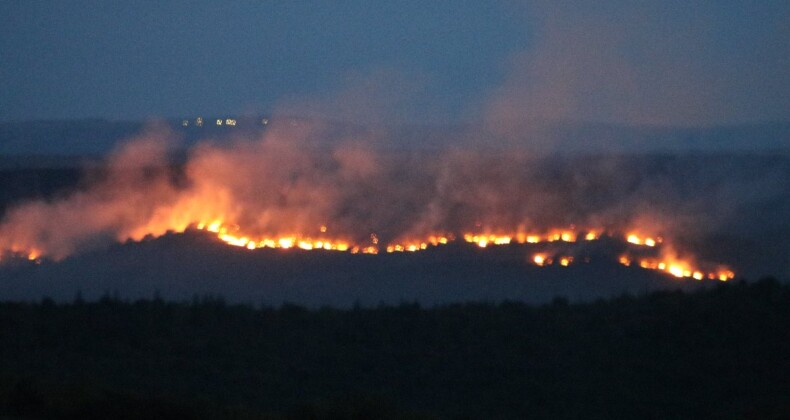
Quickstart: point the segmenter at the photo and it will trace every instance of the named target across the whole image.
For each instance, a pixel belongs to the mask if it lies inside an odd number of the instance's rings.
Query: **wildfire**
[[[346,238],[329,236],[329,227],[325,224],[316,227],[316,233],[312,235],[292,234],[273,236],[258,236],[250,234],[243,234],[238,226],[218,220],[209,220],[190,225],[199,230],[212,233],[221,241],[229,245],[250,250],[266,248],[277,249],[298,249],[306,251],[318,250],[344,252],[355,254],[377,254],[382,250],[388,253],[403,253],[423,251],[431,247],[443,246],[456,241],[456,236],[451,233],[438,233],[419,239],[403,239],[381,246],[379,236],[372,232],[364,243],[357,243]],[[464,242],[483,248],[491,246],[507,246],[512,244],[575,243],[580,237],[585,241],[596,241],[605,236],[617,238],[617,235],[612,234],[603,229],[588,229],[579,231],[572,227],[568,229],[551,229],[543,232],[487,233],[465,233],[460,236]],[[642,269],[659,271],[676,278],[703,279],[726,281],[732,279],[735,275],[733,271],[725,267],[705,270],[670,253],[659,253],[659,257],[634,257],[626,253],[618,257],[618,262],[626,267],[637,266]],[[575,257],[557,253],[541,252],[530,256],[530,262],[540,267],[556,264],[562,267],[568,267],[574,263]],[[618,238],[632,246],[662,249],[658,246],[665,243],[661,236],[647,236],[629,231]],[[8,253],[21,256],[38,263],[45,253],[37,249],[26,250],[18,246],[13,246]],[[584,257],[584,261],[589,263],[589,257]],[[5,255],[0,254],[0,260]]]
[[[503,235],[482,235],[464,234],[464,240],[469,243],[473,243],[478,245],[479,247],[484,248],[490,244],[497,245],[506,245],[511,243],[513,239],[513,236]]]
[[[717,269],[706,272],[697,268],[693,268],[689,262],[675,259],[656,259],[644,258],[637,261],[640,268],[651,270],[656,270],[664,272],[676,278],[691,278],[698,280],[708,279],[713,280],[727,281],[734,278],[734,272],[726,268],[721,267]],[[629,266],[632,264],[632,259],[624,255],[619,258],[620,265]]]
[[[514,234],[480,234],[466,233],[462,236],[466,242],[475,244],[482,248],[492,245],[507,245],[513,243],[523,244],[527,243],[532,244],[536,244],[544,242],[554,242],[558,241],[571,243],[576,242],[578,234],[572,230],[553,229],[544,234],[532,232],[533,233],[518,232]],[[600,234],[590,230],[585,237],[588,240],[593,240],[598,238]]]
[[[627,267],[629,267],[631,264],[631,259],[627,256],[624,255],[619,257],[619,263]]]
[[[26,249],[17,245],[12,245],[9,250],[4,250],[0,249],[0,263],[8,256],[19,257],[36,263],[40,263],[44,253],[36,248]]]
[[[421,240],[412,240],[390,244],[386,248],[386,253],[401,252],[414,252],[427,249],[433,246],[445,245],[454,240],[454,236],[450,234],[439,234],[437,235],[432,235]],[[378,243],[378,237],[371,233],[371,238],[375,237],[374,244]]]
[[[356,253],[360,252],[367,253],[376,253],[379,251],[374,247],[352,247],[347,241],[327,239],[316,239],[299,235],[294,235],[278,237],[265,237],[252,239],[250,236],[240,236],[229,233],[230,229],[219,221],[214,221],[209,223],[201,222],[196,225],[196,229],[216,233],[219,239],[229,245],[245,248],[252,250],[262,248],[274,248],[289,249],[294,247],[306,250],[349,251]],[[319,230],[323,233],[327,230],[326,226],[321,226]]]
[[[347,242],[323,240],[297,237],[270,238],[254,241],[246,237],[237,237],[226,233],[226,229],[219,221],[208,224],[200,223],[197,228],[217,233],[219,238],[228,244],[252,249],[268,247],[273,248],[291,248],[295,246],[305,250],[320,249],[338,251],[349,251],[353,253],[377,254],[379,250],[377,246],[378,238],[376,234],[370,234],[372,245],[352,245]],[[513,244],[537,244],[547,242],[576,242],[579,234],[573,230],[553,229],[544,234],[534,233],[496,234],[477,234],[467,233],[462,236],[464,241],[482,248]],[[637,261],[639,268],[660,271],[677,278],[691,278],[697,280],[707,279],[725,281],[734,278],[734,272],[726,268],[706,271],[693,267],[691,263],[675,258],[658,259],[654,258],[642,258]],[[452,234],[437,234],[421,240],[403,241],[387,245],[385,249],[387,253],[416,252],[435,246],[445,245],[455,240]],[[553,257],[546,253],[539,253],[532,256],[531,262],[538,266],[545,266],[557,263],[564,268],[573,263],[575,257],[562,255]],[[662,237],[641,236],[634,233],[628,233],[621,238],[629,244],[653,248],[664,242]],[[583,236],[585,241],[599,240],[604,234],[602,229],[589,229]],[[635,260],[627,255],[621,255],[617,261],[624,266],[631,266]],[[323,234],[328,230],[323,224],[319,229]]]
[[[547,266],[556,263],[563,267],[567,267],[571,265],[574,261],[574,257],[570,256],[566,256],[552,257],[546,253],[537,253],[532,256],[531,262],[538,266]]]
[[[652,237],[642,237],[637,234],[633,233],[629,233],[626,237],[626,241],[632,244],[639,245],[644,245],[650,247],[655,247],[659,243],[663,242],[663,238],[659,237],[654,238]]]
[[[585,234],[584,239],[587,241],[593,241],[599,239],[601,235],[601,232],[592,230],[590,231],[589,231]]]

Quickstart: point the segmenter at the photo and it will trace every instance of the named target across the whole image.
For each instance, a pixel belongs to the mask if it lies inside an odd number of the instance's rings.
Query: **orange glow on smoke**
[[[662,239],[660,218],[590,214],[593,226],[539,222],[564,219],[562,195],[553,196],[531,216],[530,201],[523,201],[519,195],[540,194],[540,189],[530,192],[527,180],[511,176],[531,160],[519,157],[492,160],[462,151],[417,158],[404,155],[389,162],[358,138],[343,138],[342,147],[313,148],[313,138],[322,138],[323,128],[295,122],[278,127],[275,123],[261,139],[240,139],[229,144],[205,142],[190,150],[188,160],[175,171],[168,159],[167,134],[155,134],[127,143],[104,164],[108,172],[74,194],[51,201],[33,201],[8,209],[0,223],[0,260],[58,261],[114,243],[142,240],[197,229],[228,245],[252,252],[267,248],[295,252],[347,252],[353,255],[422,252],[453,243],[479,251],[498,246],[522,254],[523,263],[566,267],[593,258],[580,252],[597,247],[589,242],[611,240],[623,249],[608,258],[635,269],[651,269],[679,278],[729,280],[735,275],[727,268],[701,262],[687,254],[680,257],[668,251],[672,238]],[[399,183],[417,178],[427,180],[405,188],[393,188],[390,170],[410,175]],[[236,124],[232,117],[214,120],[223,126]],[[441,168],[422,173],[417,168]],[[197,118],[195,126],[205,123]]]

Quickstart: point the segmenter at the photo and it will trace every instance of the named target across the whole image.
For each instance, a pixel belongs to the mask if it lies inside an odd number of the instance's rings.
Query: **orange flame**
[[[674,258],[656,259],[645,258],[638,261],[639,267],[644,269],[661,271],[677,278],[692,278],[696,280],[711,279],[717,279],[721,281],[727,281],[734,278],[734,272],[726,268],[721,267],[717,269],[706,272],[699,268],[695,268],[690,262]],[[630,257],[624,255],[619,258],[619,263],[625,266],[630,266],[632,262]]]
[[[379,254],[379,236],[371,232],[368,243],[355,243],[349,239],[327,236],[329,229],[326,224],[320,225],[315,235],[293,234],[272,236],[243,234],[238,226],[224,222],[220,218],[200,221],[193,225],[196,229],[212,233],[221,241],[229,245],[252,250],[264,248],[281,249],[297,248],[306,251],[319,250],[343,252],[349,252],[353,254]],[[641,269],[656,270],[677,278],[687,278],[699,280],[707,279],[725,281],[732,279],[735,275],[733,271],[725,267],[707,270],[694,266],[691,261],[678,258],[670,252],[664,252],[660,258],[634,258],[626,253],[618,257],[618,262],[626,267],[636,263]],[[486,234],[466,233],[462,235],[463,241],[481,248],[514,244],[535,244],[556,242],[575,243],[580,235],[573,227],[569,229],[550,229],[543,233],[518,231],[514,233],[490,233]],[[455,236],[450,233],[436,233],[420,239],[416,238],[402,239],[382,247],[387,253],[418,252],[432,247],[443,246],[455,241]],[[641,235],[635,232],[629,232],[620,237],[626,242],[632,245],[654,248],[665,242],[661,236]],[[32,248],[27,250],[15,244],[10,250],[10,254],[21,255],[32,261],[39,262],[46,252]],[[603,228],[581,230],[584,241],[595,241],[608,234]],[[552,265],[555,257],[545,253],[538,253],[531,256],[531,262],[538,266]],[[556,257],[559,266],[566,267],[574,262],[574,256],[560,255]],[[184,232],[191,225],[187,224],[178,231]],[[1,261],[4,254],[0,254]]]
[[[659,243],[663,242],[663,238],[659,237],[644,237],[639,235],[635,233],[629,233],[626,237],[626,241],[632,244],[637,245],[642,245],[650,247],[655,247]]]

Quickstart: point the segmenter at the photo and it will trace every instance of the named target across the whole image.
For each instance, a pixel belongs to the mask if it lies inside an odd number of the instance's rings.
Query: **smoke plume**
[[[684,159],[655,162],[645,158],[588,155],[547,158],[537,157],[527,148],[511,148],[493,151],[449,147],[429,150],[396,149],[383,131],[346,134],[333,133],[331,125],[303,120],[280,119],[256,136],[202,142],[189,151],[184,163],[172,164],[167,154],[174,134],[158,128],[129,141],[111,156],[101,170],[90,172],[82,188],[63,198],[18,204],[7,212],[0,225],[0,249],[56,259],[106,247],[113,243],[159,236],[217,222],[228,228],[230,233],[255,237],[325,237],[361,245],[421,241],[432,235],[543,233],[555,228],[604,231],[665,238],[667,252],[693,258],[691,247],[720,232],[761,230],[754,215],[744,218],[745,206],[768,202],[781,194],[776,184],[764,185],[762,178],[734,172],[732,167],[697,166]],[[782,165],[766,169],[786,181],[788,173]]]

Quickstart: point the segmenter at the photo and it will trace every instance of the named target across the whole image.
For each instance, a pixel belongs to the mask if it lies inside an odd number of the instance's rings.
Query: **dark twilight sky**
[[[123,119],[282,112],[326,116],[360,121],[403,120],[432,123],[487,119],[560,119],[641,124],[691,125],[790,120],[790,3],[786,0],[645,1],[619,0],[597,2],[557,0],[453,1],[375,0],[343,1],[49,1],[7,0],[0,2],[0,121],[97,117]]]

